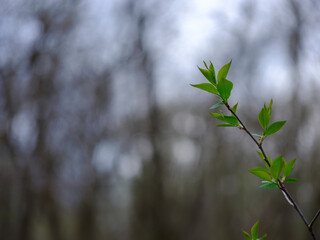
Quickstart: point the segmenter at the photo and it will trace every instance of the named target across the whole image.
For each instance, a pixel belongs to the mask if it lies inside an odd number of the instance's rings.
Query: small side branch
[[[265,163],[270,167],[271,167],[271,164],[268,159],[261,144],[257,141],[251,133],[246,127],[241,120],[232,109],[227,102],[226,104],[225,104],[227,108],[237,119],[241,125],[243,129],[251,138],[255,143],[262,153],[263,154]]]
[[[320,208],[317,213],[316,213],[314,217],[309,224],[308,227],[312,229],[312,227],[317,218],[319,217],[320,213]]]

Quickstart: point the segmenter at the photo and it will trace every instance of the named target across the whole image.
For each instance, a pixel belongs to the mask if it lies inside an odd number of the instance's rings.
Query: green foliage
[[[248,129],[243,125],[236,113],[238,105],[238,102],[231,108],[228,102],[233,88],[233,83],[226,79],[231,65],[231,61],[223,66],[218,72],[217,78],[215,75],[215,70],[211,61],[209,67],[204,61],[205,69],[198,67],[201,72],[210,83],[203,83],[190,86],[192,86],[208,92],[214,94],[220,101],[210,107],[211,110],[216,109],[224,104],[231,114],[230,116],[226,115],[223,111],[219,110],[219,113],[210,112],[211,115],[222,122],[222,124],[218,124],[217,127],[237,127],[240,129],[244,129],[253,139],[261,151],[257,152],[265,164],[265,167],[256,167],[248,171],[262,180],[260,188],[271,189],[276,188],[280,188],[288,199],[288,196],[285,191],[284,183],[293,183],[298,181],[294,178],[288,178],[292,172],[296,159],[286,162],[283,156],[279,156],[272,160],[269,156],[265,154],[262,145],[263,141],[268,137],[278,132],[285,125],[286,121],[277,121],[270,124],[273,102],[272,98],[267,107],[266,102],[258,115],[258,120],[263,130],[261,134],[250,133]],[[243,233],[247,240],[262,240],[267,236],[266,234],[259,238],[258,237],[259,221],[251,229],[251,235],[243,230]],[[258,137],[259,141],[255,140],[253,136]],[[293,205],[291,201],[288,202]]]
[[[219,102],[210,107],[210,109],[215,109],[219,107],[225,103],[222,101],[220,102]]]
[[[275,122],[270,125],[265,132],[265,136],[269,136],[276,133],[277,132],[283,127],[286,122],[287,121],[277,121],[279,122]]]
[[[234,126],[238,126],[238,122],[237,118],[236,118],[233,116],[227,116],[223,114],[215,113],[210,113],[211,115],[220,120],[226,123],[230,124]]]
[[[262,185],[260,185],[260,188],[270,189],[274,188],[278,188],[278,185],[276,183],[268,181],[262,181]]]
[[[219,71],[217,76],[218,82],[219,82],[224,79],[226,79],[228,73],[232,62],[232,59],[231,61],[223,66]]]
[[[209,82],[211,82],[214,86],[216,83],[216,82],[214,70],[213,71],[213,72],[207,69],[203,69],[199,67],[198,67],[201,72]]]
[[[291,173],[293,169],[293,166],[296,161],[296,159],[293,159],[293,160],[285,164],[284,173],[284,177],[288,177]]]
[[[208,69],[207,65],[205,61],[203,61],[204,65],[205,65],[206,69],[203,69],[198,66],[198,68],[205,77],[211,84],[216,85],[216,81],[215,70],[211,61],[210,62],[209,68]]]
[[[287,163],[286,163],[284,158],[285,157],[281,156],[276,157],[272,162],[269,156],[266,157],[271,165],[270,168],[266,163],[266,168],[261,167],[257,167],[253,169],[252,169],[248,171],[263,180],[261,185],[260,188],[274,188],[278,187],[278,179],[280,179],[282,183],[283,182],[292,183],[298,181],[295,179],[291,179],[293,178],[287,179],[287,178],[291,173],[293,169],[293,166],[296,160],[295,159]],[[258,152],[259,156],[264,160],[264,155],[260,152]],[[281,174],[283,174],[282,178]]]
[[[232,108],[232,109],[236,114],[238,104],[237,102]]]
[[[217,89],[221,98],[222,98],[226,103],[229,97],[230,97],[233,86],[233,83],[228,80],[223,78],[224,79],[219,80],[217,85]]]
[[[211,106],[210,109],[213,110],[225,105],[232,113],[232,115],[228,116],[222,111],[220,109],[220,113],[214,113],[210,112],[211,115],[224,123],[220,124],[217,124],[217,127],[237,127],[243,130],[243,126],[239,122],[238,118],[234,114],[237,112],[238,102],[230,109],[228,102],[233,87],[233,83],[226,79],[232,62],[232,60],[223,66],[218,72],[217,78],[215,75],[215,70],[211,60],[209,67],[205,61],[203,61],[205,68],[198,67],[201,72],[210,83],[192,84],[190,85],[192,86],[216,95],[221,101]],[[296,179],[286,179],[291,174],[295,160],[286,163],[282,155],[272,161],[268,155],[264,156],[261,152],[257,152],[266,165],[267,168],[257,167],[248,171],[263,180],[264,180],[260,188],[274,188],[278,186],[277,180],[279,179],[283,182],[294,182]],[[261,145],[263,141],[266,137],[274,134],[280,130],[287,121],[277,121],[270,124],[273,102],[272,98],[268,105],[265,103],[258,115],[258,120],[263,130],[263,134],[251,134],[259,138],[259,144]],[[282,172],[283,172],[283,176],[281,177]]]
[[[259,222],[256,222],[251,229],[251,235],[247,232],[243,230],[244,231],[242,231],[247,240],[261,240],[267,237],[267,234],[264,234],[262,237],[258,238],[259,224]]]
[[[230,81],[226,79],[231,64],[231,60],[228,64],[225,65],[219,70],[217,78],[216,78],[215,74],[215,70],[213,65],[211,61],[209,67],[207,65],[205,61],[204,62],[205,68],[200,68],[198,65],[198,68],[200,71],[209,82],[210,83],[192,84],[190,85],[192,86],[208,92],[215,94],[219,98],[222,100],[222,104],[219,103],[212,106],[210,109],[214,109],[218,107],[224,103],[226,103],[230,96],[233,87],[233,83]]]
[[[256,167],[256,168],[249,170],[249,172],[264,180],[271,181],[272,181],[272,179],[270,175],[270,173],[267,169],[260,167]]]
[[[264,104],[264,106],[261,110],[258,116],[258,119],[260,124],[264,130],[266,130],[270,122],[271,118],[271,111],[266,106],[266,104]]]
[[[196,85],[190,84],[190,85],[197,88],[204,90],[210,93],[217,94],[219,94],[217,90],[212,84],[208,83],[202,83],[200,84],[194,84]]]
[[[279,178],[281,173],[283,169],[285,164],[285,160],[284,160],[283,156],[278,156],[280,157],[275,158],[272,163],[271,168],[271,174],[274,179],[278,179]]]
[[[271,99],[268,108],[265,103],[258,116],[258,119],[260,124],[263,129],[263,133],[262,135],[256,134],[253,135],[259,137],[260,144],[262,144],[263,140],[268,136],[272,135],[279,131],[284,125],[287,122],[285,121],[278,121],[271,124],[270,123],[271,119],[271,115],[272,111],[273,100]]]

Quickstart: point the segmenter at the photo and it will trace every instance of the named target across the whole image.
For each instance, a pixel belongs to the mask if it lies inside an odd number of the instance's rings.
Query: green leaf
[[[295,164],[296,160],[297,159],[293,159],[293,160],[287,163],[286,164],[284,168],[284,177],[288,177],[291,173],[293,169],[293,165]]]
[[[263,161],[264,159],[264,155],[261,153],[263,152],[257,151],[258,154]]]
[[[269,104],[268,111],[269,115],[271,116],[272,108],[273,103],[273,99],[271,99]]]
[[[232,116],[223,116],[217,113],[209,113],[213,116],[219,120],[221,120],[222,121],[236,126],[237,124],[238,126],[238,119],[237,121],[236,117]]]
[[[257,167],[253,169],[250,170],[261,171],[266,173],[269,174],[271,173],[266,169],[262,167]]]
[[[243,230],[244,231],[242,231],[247,240],[252,240],[250,234],[249,236],[249,232],[248,234],[247,232]]]
[[[274,179],[278,179],[279,178],[281,173],[283,169],[285,164],[285,160],[284,160],[283,156],[278,156],[280,157],[275,158],[272,163],[271,168],[271,174]]]
[[[265,105],[261,110],[258,116],[258,119],[260,124],[264,130],[266,130],[268,126],[271,119],[270,115],[269,115],[268,110]]]
[[[209,70],[205,61],[203,61],[204,64],[207,70],[208,69]]]
[[[219,120],[224,121],[224,117],[217,113],[212,113],[210,112],[211,115]]]
[[[237,125],[238,125],[238,121],[236,117],[232,116],[224,116],[224,120],[223,121],[230,124]]]
[[[272,182],[269,182],[268,180],[268,182],[261,185],[260,188],[270,189],[277,188],[278,188],[278,185]]]
[[[214,72],[213,74],[210,70],[204,69],[203,69],[198,66],[198,68],[208,81],[214,85],[216,85],[216,82]]]
[[[201,89],[214,94],[219,95],[219,92],[217,90],[212,84],[208,83],[203,83],[199,84],[189,84],[193,87]]]
[[[256,240],[258,236],[259,222],[256,222],[252,228],[251,229],[251,235],[252,239]]]
[[[217,76],[218,82],[219,83],[222,79],[226,79],[227,75],[231,65],[232,61],[231,59],[231,61],[223,66],[219,71]]]
[[[233,86],[233,83],[230,81],[226,79],[223,79],[219,80],[219,81],[217,85],[217,89],[219,93],[222,98],[222,99],[226,101],[230,97]]]
[[[296,178],[289,178],[285,180],[287,183],[294,183],[298,181]]]
[[[224,102],[222,101],[218,103],[217,103],[210,107],[210,109],[214,109],[219,107],[220,106],[224,104]]]
[[[238,104],[239,103],[235,104],[232,108],[232,109],[236,114]]]
[[[271,179],[270,175],[267,170],[261,167],[259,167],[249,170],[249,172],[264,180],[271,181],[273,180]]]
[[[209,71],[211,72],[213,79],[213,84],[216,85],[216,83],[215,70],[213,65],[211,61],[210,62]]]
[[[215,126],[220,127],[234,127],[237,125],[227,124],[218,124]]]
[[[269,136],[277,132],[283,127],[286,122],[287,121],[278,121],[273,123],[267,128],[266,132],[265,130],[265,135],[268,136]]]

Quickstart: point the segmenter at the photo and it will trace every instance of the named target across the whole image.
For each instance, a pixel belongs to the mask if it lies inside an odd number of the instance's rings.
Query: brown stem
[[[278,185],[280,190],[284,193],[287,200],[294,208],[296,210],[306,226],[313,239],[313,240],[317,240],[312,228],[312,226],[314,222],[320,214],[320,208],[319,210],[309,225],[303,213],[296,202],[295,201],[290,194],[281,181],[278,178]],[[266,164],[271,168],[271,164],[267,157],[267,156],[262,146],[262,144],[257,141],[253,136],[249,130],[248,130],[240,119],[232,109],[227,102],[225,105],[230,112],[235,116],[241,125],[241,128],[248,134],[258,147],[263,155],[264,159],[263,159]]]

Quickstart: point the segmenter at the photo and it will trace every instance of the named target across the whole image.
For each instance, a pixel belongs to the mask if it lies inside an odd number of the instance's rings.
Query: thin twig
[[[315,234],[313,233],[312,226],[314,222],[320,214],[320,208],[319,210],[309,225],[303,213],[288,191],[280,180],[278,178],[278,184],[279,188],[285,195],[290,204],[291,204],[298,213],[301,218],[306,226],[313,239],[313,240],[317,240]],[[245,126],[238,116],[237,115],[232,109],[227,102],[225,105],[230,112],[235,116],[241,125],[241,128],[248,134],[258,147],[263,155],[264,159],[263,159],[266,164],[271,168],[271,164],[267,157],[267,156],[263,148],[261,143],[260,143],[255,139],[251,133]]]
[[[311,221],[309,225],[309,228],[313,228],[312,227],[317,218],[318,216],[319,218],[320,212],[320,208],[317,213],[316,213],[314,217]]]
[[[232,109],[229,105],[230,104],[226,103],[225,104],[228,109],[237,119],[241,125],[242,128],[252,139],[261,151],[264,157],[264,160],[266,164],[270,167],[271,167],[271,164],[268,159],[261,144],[255,139],[249,130],[248,130],[240,119]]]

